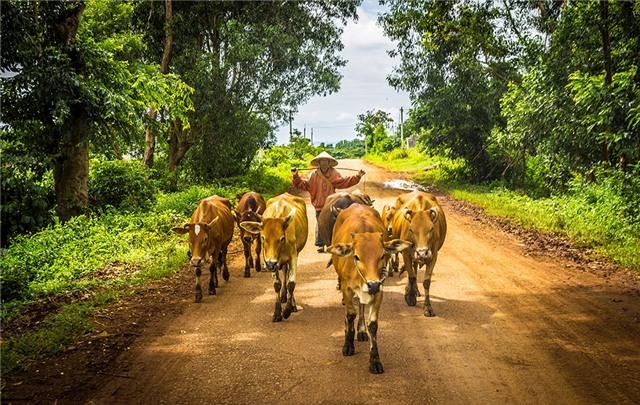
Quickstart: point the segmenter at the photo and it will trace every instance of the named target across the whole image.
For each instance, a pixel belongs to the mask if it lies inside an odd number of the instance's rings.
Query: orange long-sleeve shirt
[[[297,188],[310,192],[311,203],[315,207],[316,211],[320,211],[324,206],[327,197],[331,194],[335,193],[336,189],[341,189],[348,188],[358,183],[362,177],[359,174],[354,176],[342,177],[337,170],[330,167],[325,176],[330,181],[327,181],[323,178],[319,168],[312,172],[308,180],[303,179],[297,173],[293,177],[293,185]]]

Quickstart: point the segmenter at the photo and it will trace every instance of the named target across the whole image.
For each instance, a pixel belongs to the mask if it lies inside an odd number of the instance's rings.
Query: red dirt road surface
[[[244,257],[237,240],[230,250],[230,281],[221,281],[215,297],[206,295],[200,304],[193,303],[194,276],[187,269],[143,295],[131,309],[114,310],[101,321],[104,328],[91,343],[81,342],[67,353],[35,365],[35,369],[6,381],[1,403],[116,404],[592,404],[640,404],[640,298],[637,275],[626,271],[623,276],[594,270],[594,263],[572,263],[568,259],[532,252],[528,242],[459,209],[450,197],[437,195],[447,215],[448,233],[434,270],[431,298],[436,317],[423,317],[421,296],[416,307],[408,307],[403,299],[407,273],[386,280],[378,332],[378,347],[385,373],[378,375],[368,373],[369,342],[356,342],[355,356],[342,356],[345,317],[334,269],[325,267],[331,255],[317,253],[313,245],[315,218],[306,193],[300,193],[307,201],[310,230],[309,239],[299,261],[296,295],[298,311],[282,322],[271,323],[274,301],[271,273],[252,271],[251,278],[243,279]],[[406,190],[384,187],[384,182],[402,176],[356,160],[342,160],[339,166],[368,171],[359,187],[371,196],[378,211]],[[128,336],[127,340],[103,342],[111,336]],[[418,284],[421,291],[424,271],[418,271]]]

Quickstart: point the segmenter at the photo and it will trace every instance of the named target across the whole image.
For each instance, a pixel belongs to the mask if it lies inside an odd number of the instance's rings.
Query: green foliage
[[[352,140],[342,140],[336,143],[329,153],[334,157],[338,159],[357,158],[362,158],[365,154],[365,148],[363,142],[357,139]]]
[[[1,191],[0,216],[0,227],[1,231],[0,242],[5,247],[15,235],[35,232],[53,223],[54,217],[51,208],[54,204],[55,200],[51,175],[44,163],[23,153],[22,145],[8,142],[3,138],[0,142],[2,146],[2,162],[0,166]]]
[[[151,173],[148,168],[136,161],[128,160],[99,161],[94,159],[91,164],[89,183],[90,205],[94,211],[103,211],[109,207],[124,211],[147,210],[154,204],[157,196],[157,188],[150,178]]]
[[[2,301],[27,301],[52,294],[59,294],[88,289],[99,285],[99,280],[92,279],[91,275],[112,263],[127,263],[133,266],[147,266],[158,260],[165,260],[160,256],[156,256],[160,246],[173,240],[173,235],[170,231],[171,227],[182,221],[177,215],[169,213],[153,215],[139,213],[126,215],[116,214],[106,214],[98,218],[82,216],[74,218],[66,223],[56,225],[30,237],[18,236],[8,249],[3,250],[0,256],[0,273]]]

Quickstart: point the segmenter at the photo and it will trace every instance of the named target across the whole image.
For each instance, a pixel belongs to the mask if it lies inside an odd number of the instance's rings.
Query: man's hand
[[[366,174],[364,170],[362,169],[360,169],[359,173],[358,173],[360,177],[362,177]]]
[[[294,175],[298,174],[298,169],[296,167],[292,167],[291,169],[291,173]]]

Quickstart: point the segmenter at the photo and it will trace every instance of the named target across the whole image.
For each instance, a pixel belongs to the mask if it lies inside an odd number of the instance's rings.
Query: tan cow
[[[262,222],[249,221],[241,222],[240,226],[250,233],[255,234],[260,234],[262,240],[265,263],[265,267],[273,273],[274,287],[276,294],[276,299],[273,322],[279,322],[289,317],[292,312],[297,312],[294,294],[296,281],[298,254],[305,246],[308,234],[308,221],[304,199],[285,193],[268,200],[266,210],[261,218]],[[286,284],[282,283],[279,273],[280,271]],[[286,302],[284,311],[281,304]]]
[[[209,264],[210,277],[209,286],[209,295],[215,295],[218,286],[217,269],[217,263],[221,268],[223,277],[226,282],[229,278],[229,273],[226,261],[227,248],[233,236],[234,218],[229,200],[215,195],[210,197],[200,200],[199,205],[192,215],[190,222],[181,227],[171,229],[178,234],[189,234],[189,243],[191,255],[190,264],[195,269],[196,277],[196,293],[195,302],[200,302],[203,296],[200,281],[203,265]]]
[[[235,216],[238,226],[241,240],[243,244],[245,259],[245,271],[244,278],[250,277],[250,268],[255,266],[251,252],[252,243],[256,240],[256,247],[255,252],[256,256],[255,265],[256,272],[261,272],[261,239],[255,235],[245,231],[240,225],[241,222],[251,221],[256,222],[260,222],[260,214],[264,213],[266,208],[266,204],[262,196],[256,192],[251,191],[244,194],[241,198],[235,210]]]
[[[429,292],[433,270],[437,259],[438,253],[444,242],[447,230],[445,213],[437,202],[436,198],[431,194],[417,190],[399,196],[396,205],[397,211],[392,222],[392,231],[393,237],[412,241],[412,247],[403,251],[404,266],[409,275],[405,293],[405,300],[409,306],[416,306],[419,291],[417,285],[417,271],[419,267],[425,267],[425,277],[423,283],[425,292],[424,315],[430,317],[435,316],[430,300]]]
[[[392,221],[396,211],[395,205],[385,204],[382,209],[381,215],[383,223],[387,232],[389,236],[392,236]],[[388,268],[389,277],[393,277],[393,272],[398,272],[399,268],[399,254],[390,255],[390,257]]]
[[[326,252],[331,253],[334,267],[339,277],[346,312],[345,337],[343,348],[343,356],[353,355],[355,351],[354,345],[356,309],[353,297],[357,297],[359,302],[358,341],[370,340],[370,348],[369,371],[376,374],[383,373],[383,367],[380,361],[377,344],[378,314],[383,296],[383,283],[387,275],[385,265],[389,254],[397,253],[410,246],[409,242],[396,239],[390,241],[379,213],[373,208],[359,204],[354,204],[338,213],[333,233],[333,244],[326,248]],[[366,328],[364,310],[366,304],[370,306]]]

